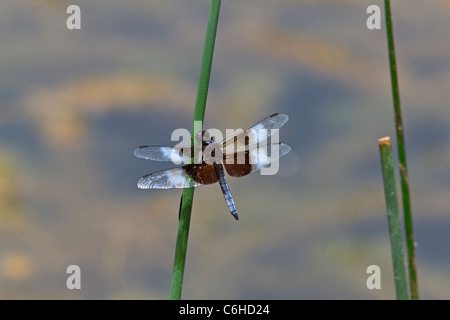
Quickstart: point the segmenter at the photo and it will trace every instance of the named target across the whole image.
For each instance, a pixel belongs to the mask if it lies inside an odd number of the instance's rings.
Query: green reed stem
[[[211,0],[211,3],[205,41],[199,81],[194,116],[194,121],[191,136],[191,146],[197,143],[194,138],[196,133],[195,130],[196,129],[195,122],[200,120],[203,124],[206,104],[215,42],[221,1],[219,0]],[[194,192],[194,188],[188,188],[183,190],[179,219],[179,222],[174,261],[170,298],[172,300],[177,300],[181,299],[182,288],[185,265],[187,247],[190,224]]]
[[[385,197],[388,221],[390,238],[393,263],[396,294],[398,300],[408,300],[408,292],[407,281],[403,243],[403,234],[399,214],[396,189],[395,174],[393,163],[392,150],[391,142],[389,137],[379,139],[379,145],[382,171]]]
[[[419,298],[418,293],[417,274],[415,262],[415,243],[413,233],[413,225],[410,201],[409,183],[408,176],[403,124],[402,119],[399,90],[394,43],[393,28],[391,15],[390,0],[385,0],[385,10],[387,37],[388,43],[390,67],[391,80],[393,99],[395,118],[399,163],[401,186],[403,205],[404,221],[406,233],[406,239],[408,256],[409,278],[411,298],[416,301]]]

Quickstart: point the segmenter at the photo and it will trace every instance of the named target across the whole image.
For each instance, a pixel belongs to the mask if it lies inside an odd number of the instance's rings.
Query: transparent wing
[[[171,161],[177,164],[182,163],[187,163],[191,157],[186,156],[190,151],[189,147],[183,148],[178,148],[158,146],[141,146],[133,152],[136,157],[146,159],[158,161]]]
[[[279,129],[287,122],[289,118],[286,114],[280,113],[276,113],[264,119],[256,124],[252,127],[250,129],[257,131],[261,129],[266,129],[269,131],[272,129]],[[270,132],[268,132],[268,136],[270,136]]]
[[[137,186],[141,189],[159,189],[182,188],[197,187],[202,185],[202,183],[195,182],[195,181],[182,167],[155,172],[142,177],[138,182]]]
[[[248,146],[256,146],[256,144],[264,141],[272,135],[272,130],[279,129],[287,122],[289,118],[286,114],[280,113],[276,113],[264,119],[256,124],[250,128],[234,136],[221,143],[221,146],[224,153],[230,153],[234,148],[234,152],[244,151],[242,150],[248,149]],[[267,134],[263,135],[260,130],[265,130]]]

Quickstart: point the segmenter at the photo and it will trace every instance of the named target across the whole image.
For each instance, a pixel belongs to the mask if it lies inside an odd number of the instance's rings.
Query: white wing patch
[[[145,176],[141,178],[138,182],[137,186],[141,189],[159,189],[182,188],[197,187],[203,185],[196,182],[181,168],[173,168],[165,170],[152,173]]]
[[[284,143],[276,143],[270,145],[271,149],[271,155],[269,156],[266,149],[262,148],[258,148],[250,150],[251,158],[250,156],[250,161],[252,164],[252,172],[254,172],[270,166],[281,157],[286,154],[291,150],[290,146]]]

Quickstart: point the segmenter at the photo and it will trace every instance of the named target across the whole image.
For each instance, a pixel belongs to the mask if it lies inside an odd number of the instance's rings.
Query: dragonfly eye
[[[210,141],[211,139],[210,133],[207,131],[202,131],[203,139],[203,141]]]
[[[202,144],[203,142],[203,136],[205,131],[202,131],[198,132],[195,136],[195,140],[198,142],[196,143]]]
[[[215,141],[215,137],[210,134],[207,130],[203,130],[203,131],[197,133],[195,137],[195,138],[197,142],[202,144],[203,145],[208,145],[212,142],[210,141]]]

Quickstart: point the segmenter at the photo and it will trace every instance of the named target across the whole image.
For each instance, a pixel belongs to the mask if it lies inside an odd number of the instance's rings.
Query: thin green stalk
[[[211,3],[205,41],[199,81],[195,108],[194,115],[194,121],[191,134],[191,146],[196,144],[195,138],[196,130],[195,122],[200,120],[203,124],[206,105],[211,70],[215,41],[221,1],[219,0],[211,0]],[[190,224],[192,207],[194,192],[194,188],[188,188],[183,190],[179,218],[179,222],[176,246],[173,269],[172,283],[170,297],[171,300],[177,300],[181,299],[182,286],[185,266],[186,254]]]
[[[391,80],[393,99],[395,118],[400,175],[402,196],[404,219],[408,257],[409,275],[409,279],[411,298],[416,301],[419,297],[418,292],[417,275],[415,261],[415,243],[413,233],[413,225],[410,201],[409,185],[406,155],[404,135],[404,129],[402,119],[399,90],[394,43],[393,28],[391,16],[390,0],[385,0],[385,8],[386,26],[388,43],[390,67]]]
[[[399,212],[396,189],[395,174],[393,162],[391,142],[389,137],[379,139],[379,145],[382,171],[385,197],[388,221],[391,246],[393,262],[396,294],[398,300],[408,300],[408,293],[406,269],[404,259],[405,259],[403,245],[403,236],[401,224],[399,216]]]

